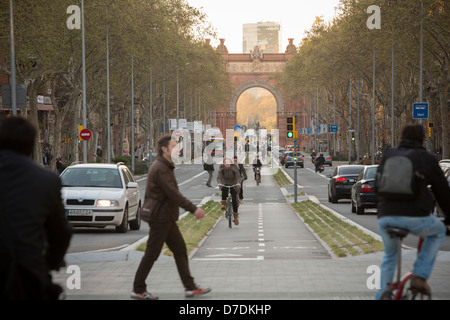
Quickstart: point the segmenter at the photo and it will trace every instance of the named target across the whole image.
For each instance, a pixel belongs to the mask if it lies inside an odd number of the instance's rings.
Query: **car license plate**
[[[349,183],[354,183],[355,181],[355,179],[348,179]]]
[[[92,216],[92,210],[80,209],[70,209],[68,210],[67,211],[67,215],[70,216]]]

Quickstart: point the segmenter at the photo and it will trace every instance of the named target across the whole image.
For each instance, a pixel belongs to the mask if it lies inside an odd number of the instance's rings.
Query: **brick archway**
[[[254,88],[262,88],[268,90],[274,97],[276,101],[277,107],[277,112],[284,112],[285,105],[283,97],[281,93],[273,84],[268,81],[261,79],[253,79],[243,83],[238,87],[234,89],[234,92],[230,98],[228,110],[233,113],[237,111],[237,103],[239,98],[242,93],[249,89]]]
[[[229,76],[232,85],[233,91],[226,104],[223,106],[221,111],[216,112],[215,117],[215,125],[223,132],[234,127],[236,123],[237,111],[237,103],[241,94],[248,89],[257,87],[265,89],[272,93],[276,101],[277,107],[277,119],[276,126],[279,131],[280,145],[286,144],[286,117],[294,112],[298,113],[301,108],[298,102],[287,101],[284,97],[282,92],[276,87],[276,81],[273,76],[282,71],[286,63],[296,52],[296,48],[293,44],[293,39],[289,39],[289,44],[284,53],[264,54],[257,46],[248,54],[230,54],[227,49],[224,43],[226,39],[220,39],[221,42],[217,49],[222,55],[225,69]]]

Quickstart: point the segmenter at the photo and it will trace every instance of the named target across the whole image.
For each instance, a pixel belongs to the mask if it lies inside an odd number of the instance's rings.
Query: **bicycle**
[[[387,231],[390,236],[393,237],[399,238],[398,244],[397,257],[397,281],[389,284],[389,288],[384,291],[380,297],[380,300],[415,300],[420,293],[420,300],[424,300],[425,294],[413,288],[408,288],[405,293],[404,290],[407,286],[407,284],[413,276],[412,272],[408,272],[401,278],[401,247],[403,239],[408,235],[409,231],[408,229],[393,227],[388,227]],[[420,252],[423,242],[423,237],[419,237],[418,249],[418,253]]]
[[[226,201],[225,213],[225,217],[228,221],[228,226],[231,230],[232,226],[232,220],[233,212],[232,201],[232,197],[231,190],[228,194]],[[221,185],[221,188],[228,188],[229,190],[234,187],[239,186],[239,184],[236,184],[232,185]],[[238,197],[238,191],[236,194],[236,197]],[[239,205],[239,203],[237,200],[237,205]]]
[[[256,180],[255,178],[256,182],[256,183],[258,186],[261,182],[261,176],[260,169],[261,168],[257,167],[255,169]]]

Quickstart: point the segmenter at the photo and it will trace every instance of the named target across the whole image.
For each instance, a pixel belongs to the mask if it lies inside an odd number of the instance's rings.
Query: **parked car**
[[[351,192],[351,207],[352,213],[363,214],[366,208],[377,208],[377,199],[374,190],[375,179],[377,171],[378,165],[366,165],[361,171],[359,175],[355,184],[353,184]]]
[[[141,222],[140,215],[141,200],[139,187],[128,167],[121,163],[116,164],[84,164],[72,165],[66,168],[60,176],[62,183],[62,197],[68,221],[75,227],[96,227],[115,226],[117,232],[124,233],[128,231],[128,224],[131,230],[139,230]]]
[[[325,159],[324,165],[327,165],[332,166],[332,159],[330,154],[326,152],[322,152]]]
[[[448,183],[450,187],[450,159],[445,159],[440,161],[439,160],[439,165],[443,171],[444,175],[448,182]],[[433,212],[436,216],[443,219],[445,217],[443,212],[442,210],[436,202],[435,204],[435,208]]]
[[[294,152],[286,152],[286,154],[284,162],[285,168],[287,168],[290,166],[294,166],[295,164],[294,160],[293,155]],[[297,153],[297,160],[296,162],[298,167],[299,165],[302,169],[304,166],[304,162],[303,155],[302,155],[299,153]]]
[[[439,160],[439,165],[443,171],[446,178],[450,177],[450,159]]]
[[[281,156],[285,150],[286,149],[279,147],[275,147],[277,148],[273,148],[272,152],[274,157],[278,158],[279,162],[281,160]]]
[[[286,151],[294,151],[294,145],[286,145],[285,148]],[[299,153],[300,148],[298,145],[296,148]]]
[[[150,153],[146,153],[148,154],[144,156],[142,160],[143,161],[149,161]],[[156,152],[152,152],[152,159],[154,160],[156,158],[157,154]]]
[[[356,181],[359,174],[364,167],[363,165],[344,165],[340,166],[337,166],[334,171],[330,178],[328,185],[328,200],[333,203],[337,203],[339,199],[351,199],[351,190],[353,185]]]

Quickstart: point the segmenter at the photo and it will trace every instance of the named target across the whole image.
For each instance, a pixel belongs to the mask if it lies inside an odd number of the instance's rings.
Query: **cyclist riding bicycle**
[[[227,196],[230,191],[232,198],[232,202],[234,221],[235,225],[239,225],[238,212],[238,200],[237,196],[239,192],[236,187],[232,188],[226,188],[221,186],[229,186],[237,184],[241,184],[242,180],[241,175],[237,166],[233,164],[232,160],[228,158],[225,158],[223,164],[219,166],[217,181],[219,187],[222,191],[221,209],[225,211],[226,201]]]
[[[436,257],[446,237],[446,228],[450,223],[450,188],[438,163],[434,156],[427,152],[423,146],[425,135],[422,125],[407,125],[402,131],[400,144],[398,148],[387,150],[378,168],[376,185],[383,179],[377,177],[382,175],[384,167],[389,158],[397,157],[395,161],[399,161],[399,155],[405,155],[414,165],[414,175],[422,177],[417,190],[412,200],[402,200],[398,197],[389,197],[380,193],[376,186],[378,202],[378,224],[384,247],[384,255],[381,267],[381,288],[376,295],[376,299],[380,298],[382,294],[393,280],[396,266],[398,238],[391,238],[387,231],[388,227],[394,227],[407,229],[413,234],[424,238],[422,248],[414,265],[410,287],[431,297],[431,290],[426,281],[429,277],[433,268]],[[432,214],[434,201],[432,193],[446,216],[444,223]]]
[[[260,160],[258,155],[257,154],[255,161],[254,159],[253,168],[255,177],[255,181],[257,177],[256,176],[257,168],[261,169],[262,165],[261,161]],[[261,177],[260,178],[261,180]]]

